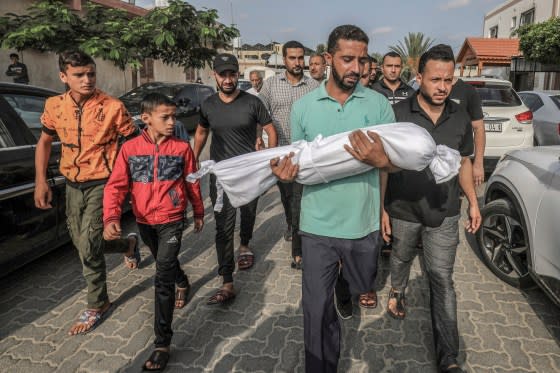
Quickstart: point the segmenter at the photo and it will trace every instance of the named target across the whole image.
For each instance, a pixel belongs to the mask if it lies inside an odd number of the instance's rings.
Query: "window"
[[[517,18],[515,15],[513,18],[512,16],[510,28],[512,30],[516,28],[517,22]]]
[[[558,108],[559,110],[560,108],[560,95],[556,95],[554,96],[550,96],[551,99]]]
[[[489,29],[489,37],[492,38],[497,38],[498,36],[498,27],[497,25]]]
[[[543,102],[538,95],[526,93],[520,93],[519,95],[525,104],[533,113],[545,104]]]
[[[15,143],[2,120],[0,118],[0,149],[2,148],[15,147]]]
[[[479,86],[473,84],[477,90],[481,99],[482,106],[499,107],[512,107],[521,105],[521,101],[512,88],[502,85],[486,85]]]
[[[9,103],[31,131],[35,138],[38,140],[41,134],[42,122],[41,124],[40,118],[44,110],[44,105],[47,97],[36,96],[21,94],[11,94],[7,93],[3,95],[4,99]]]
[[[532,9],[522,13],[520,17],[519,26],[524,26],[522,25],[530,24],[534,23],[535,9],[536,8],[532,8]]]

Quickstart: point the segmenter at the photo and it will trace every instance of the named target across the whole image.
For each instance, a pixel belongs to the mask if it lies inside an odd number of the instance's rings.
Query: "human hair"
[[[376,63],[377,65],[378,61],[377,58],[373,57],[370,57],[372,63]]]
[[[19,59],[19,55],[15,53],[11,53],[9,56],[9,58],[14,58]]]
[[[330,34],[328,39],[327,48],[328,53],[332,55],[338,48],[338,42],[340,39],[347,40],[362,42],[367,45],[369,43],[369,39],[367,35],[363,30],[358,27],[354,25],[342,25],[335,28]]]
[[[161,105],[168,106],[178,106],[175,102],[168,97],[161,93],[155,92],[145,95],[143,98],[140,105],[140,112],[143,114],[149,114],[154,111],[157,107]]]
[[[263,79],[263,73],[260,71],[256,70],[252,70],[249,75],[249,79],[251,76],[251,75],[255,74],[261,79]]]
[[[402,56],[398,53],[394,51],[389,51],[391,52],[388,52],[384,55],[383,55],[381,64],[383,65],[386,57],[399,58],[401,61],[402,64]]]
[[[282,47],[282,53],[283,57],[286,57],[287,53],[287,49],[294,49],[292,48],[303,49],[305,52],[305,49],[303,45],[299,42],[294,40],[293,40],[286,42]]]
[[[429,50],[422,54],[419,60],[418,73],[423,73],[426,65],[429,60],[434,60],[448,62],[455,62],[454,57],[452,50],[449,46],[442,45],[438,45],[429,49]]]
[[[321,58],[323,64],[326,64],[326,61],[324,55],[320,53],[313,53],[312,55],[311,53],[309,60],[310,60],[315,57],[317,57]]]
[[[65,72],[69,64],[73,67],[81,67],[91,65],[96,65],[92,57],[84,52],[79,50],[71,50],[60,53],[59,58],[59,68],[60,72]]]

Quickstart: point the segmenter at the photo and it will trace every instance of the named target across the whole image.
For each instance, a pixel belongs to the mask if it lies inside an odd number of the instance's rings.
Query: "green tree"
[[[3,48],[28,49],[57,52],[78,47],[94,56],[112,61],[115,65],[124,70],[127,65],[135,69],[141,66],[142,61],[146,58],[162,59],[166,64],[174,63],[185,68],[200,68],[211,61],[218,48],[226,46],[238,33],[237,29],[217,23],[218,13],[213,9],[198,10],[186,2],[179,0],[171,0],[168,7],[152,9],[145,17],[130,17],[124,11],[105,7],[88,2],[84,18],[72,11],[60,0],[41,0],[30,7],[26,15],[8,15],[0,18],[0,33]]]
[[[434,41],[432,38],[427,37],[421,32],[409,32],[408,35],[404,37],[404,41],[399,41],[397,45],[388,47],[390,50],[399,54],[403,59],[404,66],[402,75],[409,75],[404,78],[407,80],[417,73],[419,59],[422,54],[430,48]]]
[[[326,52],[326,48],[325,44],[321,43],[316,46],[316,52],[314,53],[321,54],[322,54]]]
[[[534,61],[546,64],[560,64],[560,18],[556,17],[540,23],[524,25],[514,32],[520,38],[520,49],[527,60]]]

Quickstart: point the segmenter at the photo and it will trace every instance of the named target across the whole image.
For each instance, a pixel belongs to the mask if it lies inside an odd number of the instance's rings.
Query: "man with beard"
[[[309,72],[312,78],[313,78],[320,83],[325,79],[326,63],[324,56],[321,54],[312,54],[309,59]]]
[[[393,233],[393,251],[391,257],[391,288],[387,308],[389,315],[397,319],[404,319],[406,314],[404,293],[407,285],[411,265],[416,255],[416,246],[421,238],[423,245],[425,271],[429,282],[432,325],[438,367],[441,372],[464,372],[458,365],[459,340],[457,322],[457,305],[452,276],[459,236],[459,225],[461,201],[459,196],[461,188],[469,203],[466,225],[467,232],[474,233],[480,226],[481,218],[474,186],[470,156],[473,150],[473,138],[471,120],[467,112],[449,98],[452,87],[454,67],[454,57],[449,48],[433,47],[420,57],[417,79],[420,86],[417,94],[393,106],[398,121],[414,123],[426,129],[432,136],[437,144],[445,145],[460,152],[462,159],[458,177],[437,185],[429,171],[399,171],[388,176],[382,172],[382,192],[386,187],[387,197],[382,218],[382,230],[384,238]]]
[[[383,78],[375,83],[372,88],[386,96],[393,105],[413,95],[416,92],[411,87],[401,80],[400,76],[402,69],[402,57],[397,53],[392,51],[384,54],[382,61],[382,68]]]
[[[259,96],[269,111],[278,135],[278,145],[282,146],[291,144],[290,127],[290,112],[295,101],[319,86],[316,80],[303,75],[304,63],[304,46],[296,41],[289,41],[283,45],[282,49],[285,72],[270,78],[265,81]],[[299,225],[302,185],[293,182],[287,183],[278,183],[287,224],[287,228],[284,234],[284,240],[292,242],[292,268],[302,269],[301,239],[298,233]]]
[[[353,131],[349,137],[351,145],[345,147],[354,157],[375,167],[371,171],[322,184],[304,186],[301,204],[301,218],[300,227],[305,268],[303,272],[302,300],[304,317],[305,366],[308,373],[317,372],[336,373],[340,352],[340,326],[334,306],[334,289],[341,260],[351,291],[356,294],[365,292],[372,288],[376,275],[378,251],[381,243],[380,224],[380,193],[379,168],[393,169],[378,135],[372,131],[366,135],[360,131]],[[295,103],[291,112],[292,139],[312,141],[317,135],[328,136],[372,125],[395,122],[393,111],[387,99],[378,93],[362,86],[359,81],[369,57],[367,53],[369,38],[360,28],[352,25],[343,25],[334,29],[328,39],[328,51],[324,56],[331,67],[330,78],[318,88]],[[288,182],[294,180],[299,168],[291,162],[292,154],[282,160],[276,159],[271,161],[272,171],[279,179]]]
[[[210,130],[212,131],[212,140],[210,148],[210,158],[217,162],[237,156],[255,151],[257,132],[259,125],[267,133],[270,148],[277,145],[276,133],[269,115],[261,101],[255,96],[238,89],[239,68],[237,58],[230,54],[224,53],[216,56],[214,62],[214,75],[219,92],[207,98],[201,105],[200,121],[195,134],[194,145],[194,152],[197,162],[206,143]],[[218,262],[218,274],[223,277],[223,286],[208,300],[208,304],[223,304],[235,298],[236,294],[233,286],[234,256],[234,231],[237,210],[231,205],[226,193],[219,193],[215,175],[210,175],[210,196],[214,208],[219,197],[223,197],[223,205],[220,211],[214,210],[216,225],[216,234],[215,238]],[[254,227],[258,198],[250,203],[240,207],[241,218],[240,229],[240,244],[237,262],[239,271],[251,268],[254,263],[254,255],[249,246]]]

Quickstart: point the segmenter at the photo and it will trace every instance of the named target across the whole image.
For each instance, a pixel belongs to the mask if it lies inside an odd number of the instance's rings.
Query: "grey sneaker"
[[[348,320],[348,319],[352,318],[353,309],[353,305],[351,300],[345,303],[339,302],[335,291],[334,298],[334,303],[336,311],[339,317],[344,320]]]

